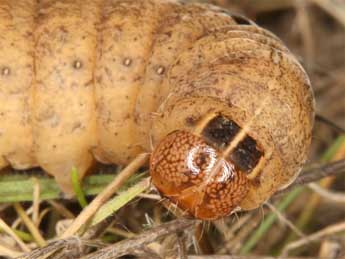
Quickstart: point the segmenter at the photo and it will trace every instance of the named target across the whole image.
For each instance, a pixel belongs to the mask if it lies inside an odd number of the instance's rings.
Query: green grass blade
[[[85,208],[88,204],[83,190],[81,186],[79,181],[79,177],[77,169],[74,167],[73,166],[71,173],[71,179],[74,192],[79,203],[82,208]]]
[[[112,199],[110,200],[101,207],[95,215],[92,220],[91,225],[95,225],[114,213],[118,210],[136,197],[141,193],[148,189],[150,184],[149,179],[150,178],[146,178],[141,181],[135,185],[124,191],[119,193],[119,194]]]

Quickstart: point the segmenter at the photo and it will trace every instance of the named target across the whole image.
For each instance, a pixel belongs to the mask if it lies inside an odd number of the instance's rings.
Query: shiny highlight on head
[[[183,210],[187,212],[194,217],[205,220],[212,220],[220,218],[230,214],[240,203],[247,193],[249,188],[249,181],[244,173],[239,170],[233,163],[222,156],[221,152],[208,144],[203,138],[186,131],[175,131],[163,139],[156,147],[151,157],[150,166],[150,171],[153,183],[160,192]]]

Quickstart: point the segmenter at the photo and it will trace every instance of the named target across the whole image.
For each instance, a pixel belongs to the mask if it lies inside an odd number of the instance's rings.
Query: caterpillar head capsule
[[[205,220],[211,220],[223,217],[230,214],[240,203],[247,194],[251,183],[246,174],[246,170],[250,167],[252,163],[257,163],[257,161],[262,154],[255,147],[255,143],[250,142],[249,138],[245,137],[243,141],[236,147],[230,144],[236,141],[235,135],[239,134],[239,128],[231,121],[219,116],[209,122],[208,125],[199,136],[194,133],[183,130],[178,130],[171,133],[160,142],[155,149],[151,157],[150,168],[153,183],[160,192],[183,210],[197,218]]]

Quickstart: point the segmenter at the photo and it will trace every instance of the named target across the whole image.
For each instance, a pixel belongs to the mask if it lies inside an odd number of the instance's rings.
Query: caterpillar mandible
[[[0,168],[10,166],[19,170],[39,166],[55,178],[65,192],[71,192],[70,173],[72,166],[77,167],[81,178],[95,160],[105,163],[126,164],[141,152],[151,152],[150,169],[153,183],[161,193],[197,218],[214,219],[227,215],[237,207],[246,210],[256,208],[277,190],[289,184],[294,178],[307,158],[314,118],[314,100],[308,76],[296,59],[276,36],[247,19],[234,16],[215,6],[164,0],[96,0],[92,1],[72,0],[0,0]]]

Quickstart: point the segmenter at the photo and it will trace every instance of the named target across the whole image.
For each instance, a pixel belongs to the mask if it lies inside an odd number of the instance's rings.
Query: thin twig
[[[305,237],[305,236],[292,222],[288,219],[272,204],[268,202],[266,202],[265,205],[267,205],[273,213],[277,214],[278,217],[280,221],[281,221],[290,228],[293,232],[300,237]]]
[[[52,209],[50,208],[46,208],[42,210],[39,214],[39,216],[37,220],[37,224],[36,225],[38,229],[43,219]]]
[[[128,251],[138,249],[141,247],[154,241],[158,238],[160,238],[170,234],[175,233],[179,231],[185,230],[193,226],[197,221],[190,220],[186,219],[179,219],[171,222],[162,224],[147,231],[135,237],[124,240],[95,252],[84,257],[84,259],[91,259],[96,258],[101,259],[105,259],[116,258],[128,254]]]
[[[123,171],[119,173],[113,181],[82,211],[74,221],[70,227],[64,232],[61,238],[66,238],[74,235],[95,213],[119,188],[123,183],[141,167],[146,163],[149,157],[149,154],[145,153],[136,157]]]
[[[297,186],[301,185],[305,185],[309,183],[314,182],[326,177],[330,176],[334,176],[345,172],[345,159],[342,159],[337,161],[325,164],[325,165],[307,170],[300,174],[300,176],[287,188],[277,192],[274,196],[280,196],[287,193],[293,189]]]
[[[341,203],[345,203],[345,193],[330,191],[326,189],[321,187],[321,186],[314,183],[311,183],[307,186],[310,188],[318,194],[324,198],[325,198],[331,201]]]
[[[312,242],[316,241],[322,238],[336,233],[345,231],[345,222],[341,222],[341,223],[334,224],[314,233],[298,240],[289,244],[283,249],[282,254],[282,258],[286,258],[286,257],[291,250],[295,249],[311,242]]]
[[[113,223],[116,216],[116,214],[114,214],[106,218],[97,224],[94,225],[88,228],[86,232],[83,234],[82,238],[88,240],[96,239],[97,238],[105,232],[105,230],[109,229],[109,228],[112,224]]]
[[[62,216],[67,219],[73,219],[75,218],[74,214],[70,211],[63,205],[53,200],[49,200],[48,203]]]
[[[345,134],[345,129],[338,125],[334,122],[330,120],[324,116],[323,116],[320,114],[316,114],[315,116],[315,120],[320,122],[323,123],[329,127],[330,127],[338,132],[342,134]]]
[[[226,246],[227,250],[231,252],[232,253],[237,253],[243,246],[246,242],[246,239],[262,221],[263,216],[257,211],[246,224],[242,226],[238,232],[236,233],[235,237],[228,241],[228,243]]]
[[[54,241],[50,243],[45,247],[36,249],[29,253],[15,259],[44,259],[51,258],[50,256],[54,254],[55,255],[59,253],[62,255],[62,258],[78,258],[72,256],[77,253],[86,247],[103,247],[103,244],[97,242],[85,240],[78,237],[70,237],[70,238]]]
[[[229,229],[226,225],[224,221],[223,224],[219,224],[219,221],[213,222],[217,229],[219,231],[223,234],[224,238],[224,244],[219,251],[221,253],[226,253],[231,252],[232,243],[230,242],[238,235],[234,233],[242,227],[246,225],[255,221],[256,220],[254,217],[254,213],[246,213],[246,214],[240,217],[237,221],[232,224],[230,228]]]
[[[138,197],[143,198],[154,200],[158,200],[159,201],[163,198],[159,195],[155,194],[152,194],[142,193],[138,195]]]
[[[273,224],[276,220],[277,216],[276,214],[271,212],[265,219],[259,227],[255,230],[251,236],[243,245],[240,250],[240,253],[243,255],[249,254],[249,253],[257,244],[261,239],[269,230]],[[302,192],[302,188],[300,187],[295,189],[291,192],[278,204],[277,205],[277,209],[280,211],[284,211],[295,199]]]
[[[119,228],[113,227],[108,227],[106,230],[107,233],[111,233],[116,235],[119,236],[126,238],[131,238],[135,236],[135,234],[134,233],[129,231],[130,230],[124,230]]]

